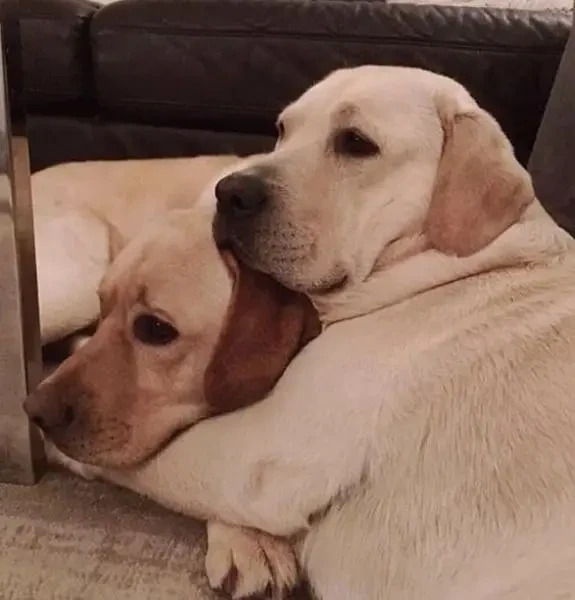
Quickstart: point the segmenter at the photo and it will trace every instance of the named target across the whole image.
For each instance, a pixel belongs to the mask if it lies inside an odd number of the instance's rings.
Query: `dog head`
[[[102,318],[95,335],[55,371],[25,402],[25,409],[31,419],[60,450],[75,460],[104,467],[125,467],[139,463],[157,451],[177,432],[203,418],[243,407],[263,398],[273,386],[297,351],[320,332],[317,316],[306,297],[286,289],[268,277],[238,263],[230,253],[220,253],[214,245],[210,227],[213,211],[199,207],[188,211],[174,211],[163,224],[143,233],[124,248],[113,262],[100,287]]]
[[[318,295],[366,280],[384,251],[408,238],[418,240],[419,247],[433,248],[442,253],[464,257],[480,251],[516,221],[534,197],[530,178],[514,157],[511,145],[494,119],[479,107],[463,87],[451,79],[422,70],[394,67],[368,66],[337,71],[309,90],[278,117],[278,144],[271,154],[256,159],[219,181],[214,189],[218,207],[214,230],[220,242],[230,243],[250,265],[272,275],[289,287]]]

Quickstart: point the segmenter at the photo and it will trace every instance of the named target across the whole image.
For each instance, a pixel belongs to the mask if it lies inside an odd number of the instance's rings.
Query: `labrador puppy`
[[[575,598],[575,405],[573,401],[575,352],[575,241],[552,221],[535,197],[528,177],[499,126],[458,82],[418,69],[367,66],[334,72],[280,114],[276,150],[221,179],[214,188],[216,239],[251,266],[310,296],[327,328],[296,356],[266,399],[243,410],[206,420],[183,432],[147,464],[128,446],[115,479],[181,511],[291,538],[298,546],[301,564],[319,600],[529,600]],[[105,464],[108,455],[104,443],[92,447],[91,462]]]
[[[212,207],[197,206],[187,210],[175,210],[137,235],[117,256],[100,284],[101,321],[94,335],[41,384],[25,403],[25,409],[52,444],[50,456],[82,476],[107,478],[105,469],[90,469],[91,462],[106,467],[122,467],[127,459],[144,461],[178,431],[202,419],[244,407],[265,396],[298,350],[319,333],[318,316],[306,296],[287,290],[273,280],[238,263],[230,253],[217,251],[211,233]],[[237,557],[227,556],[231,567],[234,562],[239,575],[232,591],[238,597],[264,590],[271,583],[281,592],[295,583],[296,571],[290,546],[264,535],[212,522],[209,527],[210,555],[217,554],[225,539],[225,549],[236,548]],[[242,579],[242,561],[250,563],[250,569]]]

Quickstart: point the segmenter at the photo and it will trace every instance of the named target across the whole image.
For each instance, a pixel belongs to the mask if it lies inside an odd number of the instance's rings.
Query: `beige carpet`
[[[66,473],[49,473],[38,485],[31,487],[0,485],[0,600],[214,600],[224,597],[209,591],[203,572],[205,545],[203,525],[190,519],[171,513],[136,495],[100,482],[87,482]],[[306,600],[307,596],[297,594],[297,600]]]

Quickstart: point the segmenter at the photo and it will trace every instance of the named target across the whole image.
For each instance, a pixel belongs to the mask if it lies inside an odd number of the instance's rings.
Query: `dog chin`
[[[134,468],[146,462],[167,445],[176,434],[168,436],[154,440],[155,444],[143,445],[132,439],[127,439],[112,446],[107,444],[100,446],[97,442],[93,444],[83,444],[81,448],[64,444],[53,444],[57,453],[66,457],[68,461],[79,463],[91,469],[125,469]]]
[[[309,286],[306,287],[303,291],[308,294],[319,295],[330,295],[338,292],[345,288],[349,282],[349,278],[348,274],[342,274],[336,278],[324,281],[315,282]]]
[[[335,293],[342,290],[349,283],[349,275],[343,268],[335,268],[333,274],[323,279],[310,282],[298,277],[294,277],[293,273],[297,270],[297,261],[283,269],[274,268],[266,260],[262,260],[250,250],[246,249],[243,242],[225,230],[225,225],[219,224],[215,221],[213,228],[214,237],[219,250],[230,250],[238,260],[251,268],[266,274],[275,279],[286,287],[298,292],[316,295],[326,295]]]
[[[274,279],[287,288],[304,294],[313,295],[328,295],[336,293],[340,291],[346,287],[350,279],[349,275],[344,269],[338,268],[334,269],[333,274],[320,279],[312,280],[298,276],[298,261],[281,265],[278,267],[270,266],[267,262],[258,260],[248,253],[245,253],[241,248],[236,246],[235,253],[239,260],[243,262],[250,267],[266,274]]]
[[[155,451],[140,450],[133,452],[125,448],[120,448],[114,451],[107,451],[101,453],[97,451],[89,452],[86,455],[71,459],[76,462],[80,462],[89,469],[112,470],[121,470],[137,468],[137,467],[151,459],[156,453]]]

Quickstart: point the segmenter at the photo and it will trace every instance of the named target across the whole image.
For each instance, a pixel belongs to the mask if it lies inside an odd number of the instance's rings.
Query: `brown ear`
[[[205,374],[204,383],[205,397],[214,414],[231,411],[246,406],[262,399],[270,391],[299,350],[320,333],[321,327],[317,313],[308,298],[301,294],[288,290],[269,277],[238,263],[231,256],[224,254],[224,258],[235,276],[235,285],[228,316],[210,364]]]
[[[426,224],[427,235],[432,246],[441,252],[462,257],[470,255],[485,247],[519,219],[526,206],[535,198],[529,175],[516,159],[510,144],[496,121],[485,111],[478,109],[466,114],[460,114],[444,121],[445,138],[444,147]]]

